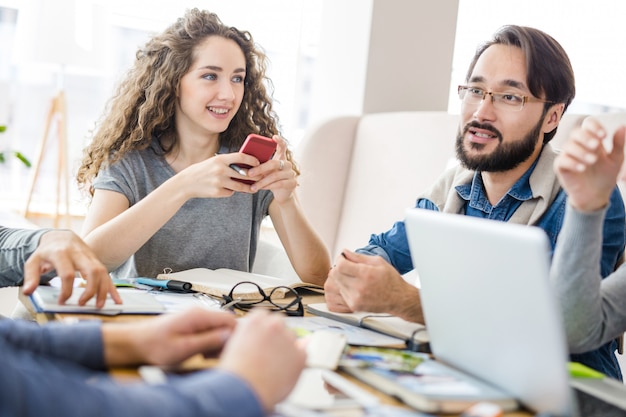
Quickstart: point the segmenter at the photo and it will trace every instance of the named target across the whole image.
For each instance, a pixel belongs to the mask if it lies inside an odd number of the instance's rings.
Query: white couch
[[[334,259],[343,248],[354,249],[366,245],[370,234],[384,231],[390,228],[395,221],[403,219],[406,208],[413,207],[419,193],[426,189],[454,159],[454,146],[459,117],[445,112],[395,112],[365,115],[360,117],[340,117],[327,121],[309,132],[296,150],[296,157],[301,166],[302,174],[299,180],[299,195],[306,214],[327,245]],[[566,113],[552,142],[557,147],[567,138],[572,127],[580,123],[586,116]],[[612,113],[597,116],[612,132],[618,124],[626,124],[626,113]]]

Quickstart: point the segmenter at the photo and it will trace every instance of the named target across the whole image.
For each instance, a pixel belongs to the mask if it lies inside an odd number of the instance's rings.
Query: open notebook
[[[323,293],[323,287],[313,284],[303,282],[298,279],[294,279],[282,278],[224,268],[214,270],[206,268],[194,268],[175,272],[163,273],[158,275],[157,279],[169,279],[190,282],[193,290],[211,295],[216,297],[220,297],[229,293],[236,284],[243,281],[251,281],[257,284],[268,294],[276,287],[289,287],[300,291],[305,290],[319,293]],[[244,290],[233,293],[233,298],[250,299],[258,298],[258,292],[251,287],[245,286],[240,286]],[[283,288],[279,288],[274,292],[273,296],[278,298],[283,297],[289,292]]]
[[[421,283],[421,299],[433,355],[442,366],[479,380],[501,391],[531,410],[555,416],[573,416],[577,414],[567,370],[567,349],[559,312],[549,284],[549,244],[544,232],[538,228],[417,209],[410,209],[405,220],[411,255]],[[385,392],[395,395],[409,403],[425,404],[431,407],[429,411],[437,412],[436,406],[453,406],[462,396],[449,395],[436,398],[430,392],[417,392],[402,385],[397,378],[372,379],[368,369],[357,369],[352,375],[375,385]]]
[[[405,343],[407,347],[413,350],[425,352],[429,352],[429,337],[425,326],[421,324],[407,321],[399,317],[383,314],[363,312],[343,313],[339,313],[330,311],[326,303],[313,303],[306,306],[307,311],[315,315],[328,318],[352,325],[371,330],[399,339],[399,343]]]

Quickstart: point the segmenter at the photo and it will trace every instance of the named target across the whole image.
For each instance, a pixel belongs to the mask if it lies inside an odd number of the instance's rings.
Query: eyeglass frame
[[[250,281],[242,281],[235,284],[231,289],[228,295],[222,295],[223,302],[222,306],[228,304],[232,307],[245,311],[247,311],[264,302],[267,302],[275,307],[268,309],[271,311],[279,311],[289,316],[304,317],[304,307],[302,302],[302,298],[295,289],[287,286],[278,286],[273,288],[268,295],[257,283]],[[255,286],[258,290],[261,299],[247,300],[238,299],[233,296],[234,292],[237,287],[243,284],[250,284]],[[280,289],[284,289],[296,297],[291,302],[285,305],[278,304],[271,298],[275,291]],[[297,304],[298,306],[296,310],[291,310],[289,309]]]
[[[522,111],[527,102],[539,102],[543,103],[556,104],[556,102],[541,99],[533,96],[527,95],[508,93],[499,93],[482,89],[483,88],[464,85],[459,85],[457,91],[460,100],[464,103],[477,105],[483,102],[488,94],[491,98],[491,102],[495,108],[513,111],[515,112]],[[474,103],[465,101],[468,95],[469,90],[476,90],[482,92],[480,100]],[[520,98],[521,102],[518,109],[503,100],[504,96],[510,96]],[[478,98],[479,94],[471,93],[469,97]],[[498,107],[501,104],[506,105]]]

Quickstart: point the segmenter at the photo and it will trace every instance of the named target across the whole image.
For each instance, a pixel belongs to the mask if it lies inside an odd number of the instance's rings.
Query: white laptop
[[[418,209],[408,209],[405,221],[412,260],[420,279],[422,304],[429,333],[432,352],[437,359],[500,388],[514,397],[531,410],[557,416],[577,416],[573,392],[570,388],[567,367],[568,356],[565,336],[556,302],[552,295],[549,279],[550,248],[545,232],[539,228]]]

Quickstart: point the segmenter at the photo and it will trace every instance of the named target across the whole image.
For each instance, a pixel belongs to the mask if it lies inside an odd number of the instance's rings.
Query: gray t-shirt
[[[173,272],[199,267],[214,269],[227,268],[245,271],[251,271],[254,262],[262,219],[268,215],[268,207],[273,198],[273,194],[265,189],[253,194],[237,193],[227,198],[197,198],[188,200],[170,220],[154,235],[127,261],[111,273],[114,278],[131,277],[154,277],[169,267]],[[153,140],[150,146],[145,150],[129,152],[120,160],[109,167],[102,169],[93,183],[95,189],[110,190],[124,194],[128,198],[131,207],[176,174],[167,162],[157,141]],[[219,153],[229,153],[228,149],[222,148]]]
[[[0,226],[0,287],[15,286],[22,285],[24,276],[24,264],[27,260],[37,248],[42,235],[51,229],[28,230],[26,229],[14,229]],[[46,282],[55,275],[52,272],[45,275],[41,282]]]

